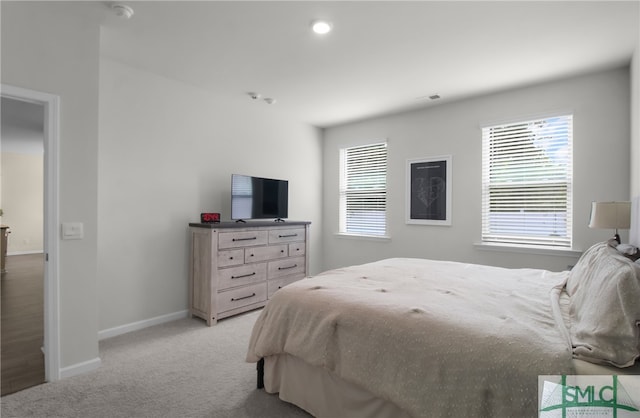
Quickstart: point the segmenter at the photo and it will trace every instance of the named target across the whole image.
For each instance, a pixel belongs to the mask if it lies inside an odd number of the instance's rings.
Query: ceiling
[[[627,65],[640,39],[640,0],[632,1],[495,1],[279,1],[122,1],[134,9],[134,16],[128,20],[117,17],[110,7],[113,2],[97,2],[92,5],[104,16],[101,30],[101,54],[105,57],[195,86],[225,104],[263,106],[265,110],[320,127],[327,127],[379,115],[386,114],[593,71]],[[331,21],[334,29],[329,35],[319,36],[310,31],[311,21],[320,17]],[[271,106],[261,99],[252,101],[247,92],[255,92],[277,100]],[[439,94],[442,98],[431,102],[427,96]]]
[[[628,64],[639,39],[640,1],[548,1],[439,1],[281,1],[194,1],[123,1],[135,10],[131,20],[118,19],[113,13],[103,23],[101,53],[106,57],[199,87],[223,101],[251,100],[246,93],[257,92],[277,100],[272,106],[262,101],[254,105],[270,106],[292,118],[320,127],[325,127],[374,116],[573,75]],[[335,28],[329,35],[319,36],[310,31],[310,21],[320,18],[329,19]],[[425,96],[439,94],[442,98],[433,102]]]

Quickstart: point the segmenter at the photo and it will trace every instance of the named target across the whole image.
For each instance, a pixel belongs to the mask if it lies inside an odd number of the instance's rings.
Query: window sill
[[[581,250],[559,248],[539,246],[531,246],[511,244],[489,243],[474,243],[474,247],[479,250],[487,251],[506,252],[520,253],[542,255],[547,255],[579,258],[582,254]]]
[[[380,241],[389,241],[392,239],[388,236],[383,236],[363,235],[343,233],[336,233],[335,235],[340,238],[349,239],[359,240]]]

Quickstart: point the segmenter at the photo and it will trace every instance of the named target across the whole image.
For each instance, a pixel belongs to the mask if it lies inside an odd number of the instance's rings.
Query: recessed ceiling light
[[[311,26],[313,31],[318,34],[325,34],[329,33],[332,29],[332,24],[329,22],[322,20],[316,20],[314,21],[313,21]]]

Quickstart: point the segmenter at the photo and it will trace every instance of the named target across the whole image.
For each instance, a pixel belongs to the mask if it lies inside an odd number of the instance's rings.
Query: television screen
[[[231,218],[236,220],[257,219],[267,219],[271,218],[280,219],[288,217],[288,181],[234,174],[232,175],[231,196]]]

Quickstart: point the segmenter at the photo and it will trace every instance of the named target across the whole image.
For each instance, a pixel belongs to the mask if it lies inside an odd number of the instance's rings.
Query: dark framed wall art
[[[451,225],[452,155],[407,160],[406,224],[440,225],[447,226]]]

